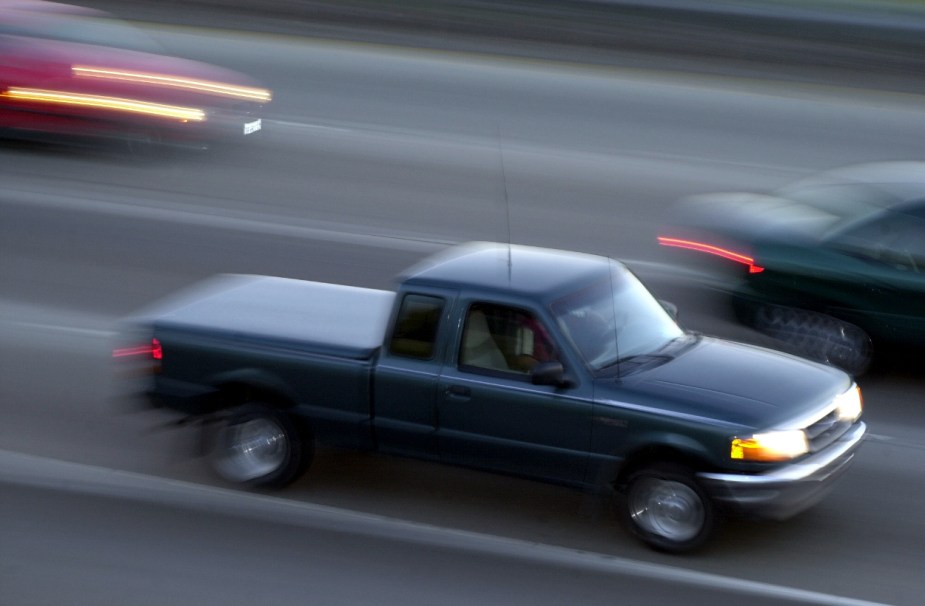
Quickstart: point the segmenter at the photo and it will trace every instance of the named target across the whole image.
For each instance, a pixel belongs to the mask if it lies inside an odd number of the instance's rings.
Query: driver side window
[[[558,360],[557,356],[548,332],[539,320],[530,312],[517,308],[487,303],[474,303],[467,312],[459,356],[460,366],[464,368],[527,375],[537,363]]]

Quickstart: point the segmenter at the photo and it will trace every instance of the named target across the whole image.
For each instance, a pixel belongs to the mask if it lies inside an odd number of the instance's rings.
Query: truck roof
[[[605,277],[614,264],[622,265],[606,257],[588,254],[529,246],[487,242],[473,242],[452,247],[419,263],[402,274],[399,278],[408,286],[422,285],[451,288],[464,288],[510,294],[519,294],[544,300],[556,298],[592,281]]]

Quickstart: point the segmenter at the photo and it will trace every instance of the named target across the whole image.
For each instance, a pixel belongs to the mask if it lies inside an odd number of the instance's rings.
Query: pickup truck
[[[658,302],[626,266],[606,257],[507,244],[475,243],[452,247],[404,272],[395,292],[264,276],[227,275],[213,278],[131,317],[115,355],[151,368],[143,391],[148,402],[202,423],[213,468],[226,481],[244,486],[281,487],[308,469],[316,443],[379,451],[512,474],[613,494],[631,533],[658,551],[684,552],[702,545],[725,514],[737,514],[782,520],[807,508],[824,496],[852,460],[865,432],[859,388],[844,371],[782,353],[691,333],[680,328],[669,304]]]

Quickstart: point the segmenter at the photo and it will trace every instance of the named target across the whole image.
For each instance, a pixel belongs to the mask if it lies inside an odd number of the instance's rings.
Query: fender
[[[217,394],[222,392],[223,387],[230,385],[240,385],[263,392],[270,392],[293,404],[298,403],[298,396],[286,382],[282,380],[275,374],[264,369],[254,368],[242,368],[224,372],[208,377],[207,383],[216,389]],[[227,403],[220,408],[227,407]]]

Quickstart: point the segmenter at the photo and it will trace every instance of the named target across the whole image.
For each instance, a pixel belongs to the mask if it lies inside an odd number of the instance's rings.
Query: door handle
[[[468,397],[472,394],[470,388],[464,386],[458,385],[451,385],[446,389],[446,394],[450,396],[464,397]]]

